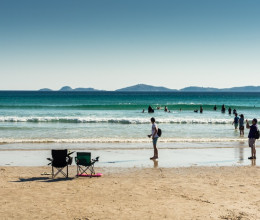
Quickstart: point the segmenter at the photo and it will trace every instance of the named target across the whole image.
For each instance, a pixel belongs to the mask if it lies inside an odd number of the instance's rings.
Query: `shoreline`
[[[75,147],[70,149],[68,146],[58,145],[50,145],[48,149],[4,149],[0,150],[0,166],[44,166],[48,164],[48,162],[46,158],[51,157],[51,149],[66,149],[76,152],[71,155],[75,157],[77,152],[92,152],[92,158],[99,156],[101,160],[95,165],[102,168],[111,167],[115,167],[128,168],[137,167],[150,168],[155,166],[162,168],[180,167],[201,166],[237,166],[260,165],[260,161],[256,160],[252,161],[247,158],[250,154],[250,148],[243,144],[241,145],[225,147],[226,146],[218,147],[214,147],[214,145],[206,148],[199,148],[195,147],[191,148],[184,147],[182,144],[180,148],[159,148],[159,159],[155,161],[150,160],[152,153],[152,147],[138,148],[133,149],[125,147],[120,149],[107,148],[103,149],[79,148]],[[257,147],[257,158],[259,154]],[[73,160],[73,165],[75,165],[74,158]]]

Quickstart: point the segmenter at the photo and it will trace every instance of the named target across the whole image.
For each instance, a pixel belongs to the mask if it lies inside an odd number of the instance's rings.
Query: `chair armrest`
[[[66,155],[69,156],[75,152],[75,151],[71,152]]]
[[[94,163],[99,161],[99,156],[94,159],[92,159],[93,164]]]

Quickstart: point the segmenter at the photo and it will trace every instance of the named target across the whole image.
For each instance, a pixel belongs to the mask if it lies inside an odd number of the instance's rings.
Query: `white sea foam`
[[[145,138],[146,139],[139,138],[141,139],[134,139],[106,138],[101,138],[79,139],[53,139],[49,138],[45,139],[20,139],[4,138],[0,138],[0,144],[5,144],[26,143],[57,143],[150,143],[151,141],[152,140]],[[232,142],[245,141],[248,139],[244,138],[243,139],[239,138],[160,138],[160,143],[200,143],[221,142]]]
[[[10,116],[6,117],[0,117],[0,122],[36,122],[34,123],[41,122],[51,122],[56,123],[54,122],[65,123],[107,123],[128,124],[148,124],[151,122],[145,118],[108,118],[86,117],[15,117]],[[159,123],[167,123],[172,124],[170,123],[183,124],[231,124],[233,120],[231,119],[220,119],[198,118],[163,118],[156,121]]]

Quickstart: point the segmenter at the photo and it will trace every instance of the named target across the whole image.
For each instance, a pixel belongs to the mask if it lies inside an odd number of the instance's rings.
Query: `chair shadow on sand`
[[[47,177],[32,177],[28,178],[19,178],[19,180],[13,181],[9,181],[12,182],[20,182],[18,183],[27,182],[47,182],[45,183],[52,182],[68,181],[70,181],[74,179],[74,177],[72,178],[73,177],[65,178],[60,178],[54,179]]]

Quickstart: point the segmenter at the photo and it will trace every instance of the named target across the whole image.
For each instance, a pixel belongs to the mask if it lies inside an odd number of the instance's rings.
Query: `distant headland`
[[[172,89],[160,86],[155,86],[143,84],[138,84],[136,85],[127,87],[115,90],[113,91],[120,92],[260,92],[260,86],[250,86],[238,87],[226,88],[222,89],[209,87],[200,87],[192,86],[183,88],[178,90],[176,89]],[[45,92],[52,91],[70,92],[85,91],[107,91],[105,90],[100,90],[92,88],[76,88],[74,89],[69,86],[65,86],[58,90],[52,90],[48,88],[44,88],[39,90],[40,91],[47,91]]]

